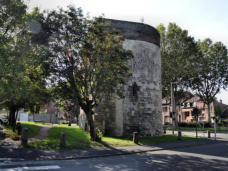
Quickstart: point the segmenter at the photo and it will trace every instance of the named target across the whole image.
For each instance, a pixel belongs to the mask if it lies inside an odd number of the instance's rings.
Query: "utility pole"
[[[214,138],[216,141],[216,115],[214,114],[215,115],[214,118]]]
[[[176,110],[175,100],[173,86],[173,82],[171,82],[171,99],[172,113],[173,128],[173,133],[174,135],[174,130],[177,126]]]

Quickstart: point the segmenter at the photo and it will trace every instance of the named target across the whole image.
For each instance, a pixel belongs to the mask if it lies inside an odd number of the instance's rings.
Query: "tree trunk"
[[[79,125],[79,116],[76,116],[76,124]]]
[[[92,115],[92,112],[90,112],[86,113],[86,114],[89,126],[90,136],[92,141],[96,141],[96,136],[95,127]]]
[[[15,119],[16,108],[12,107],[10,107],[9,110],[9,124],[12,128],[13,127],[16,125],[16,117]]]
[[[207,104],[208,108],[208,122],[211,123],[211,118],[210,107],[210,103]]]
[[[18,116],[19,111],[17,109],[16,112],[16,117],[15,118],[17,122]]]

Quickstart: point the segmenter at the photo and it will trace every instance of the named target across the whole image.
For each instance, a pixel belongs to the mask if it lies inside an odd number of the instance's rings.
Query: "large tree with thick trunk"
[[[8,109],[9,111],[9,122],[11,126],[15,126],[16,120],[16,111],[22,108],[30,106],[39,105],[46,101],[48,92],[46,88],[45,81],[46,71],[44,63],[45,63],[48,52],[46,48],[37,44],[35,44],[31,41],[32,39],[33,33],[29,26],[31,26],[31,21],[35,20],[38,15],[38,11],[34,11],[30,14],[26,13],[27,6],[21,1],[17,0],[7,1],[9,0],[2,0],[0,3],[0,105]]]
[[[228,82],[228,60],[227,49],[225,45],[220,42],[213,43],[210,39],[206,39],[203,41],[198,41],[197,44],[200,51],[198,58],[196,58],[194,63],[195,67],[194,68],[195,74],[193,78],[192,85],[193,83],[193,88],[196,92],[201,98],[206,105],[207,103],[208,111],[208,122],[211,122],[211,109],[210,104],[214,101],[215,97],[220,91],[222,89],[223,89],[227,88]]]
[[[128,63],[128,59],[132,57],[131,52],[127,51],[122,48],[122,38],[118,33],[110,28],[103,18],[95,18],[89,20],[83,17],[81,9],[77,9],[73,7],[70,7],[66,10],[61,9],[57,11],[52,11],[47,15],[46,22],[50,29],[51,34],[49,43],[49,47],[53,57],[52,64],[53,74],[51,78],[52,82],[59,87],[62,92],[62,98],[67,100],[74,101],[76,99],[78,104],[84,111],[86,115],[90,130],[91,140],[96,140],[96,133],[93,118],[96,106],[100,104],[105,97],[109,97],[114,93],[119,94],[129,74],[127,65]]]
[[[166,29],[162,24],[157,27],[161,37],[161,50],[162,72],[162,93],[163,97],[169,98],[172,91],[173,102],[173,106],[179,105],[192,97],[192,94],[188,92],[189,88],[188,84],[190,79],[192,79],[193,75],[194,67],[192,62],[198,54],[197,46],[194,38],[189,35],[187,30],[184,30],[174,23],[170,23]],[[177,122],[176,107],[173,107],[173,112],[176,114],[172,116],[175,121],[175,125],[177,126]]]

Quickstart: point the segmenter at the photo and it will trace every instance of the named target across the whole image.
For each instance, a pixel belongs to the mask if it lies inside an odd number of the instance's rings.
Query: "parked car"
[[[7,124],[8,122],[8,118],[5,116],[0,116],[0,124]]]

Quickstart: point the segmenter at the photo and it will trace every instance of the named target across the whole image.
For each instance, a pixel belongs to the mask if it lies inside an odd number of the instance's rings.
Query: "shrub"
[[[101,141],[101,140],[103,136],[103,135],[102,131],[98,128],[96,128],[96,139],[97,141]]]
[[[180,127],[188,127],[192,128],[196,127],[196,123],[188,122],[179,122],[178,125]],[[199,127],[199,122],[198,125]]]
[[[194,122],[179,122],[178,125],[180,127],[184,127],[195,128],[196,127],[196,123]],[[197,125],[198,127],[209,128],[213,126],[208,122],[198,122]]]

